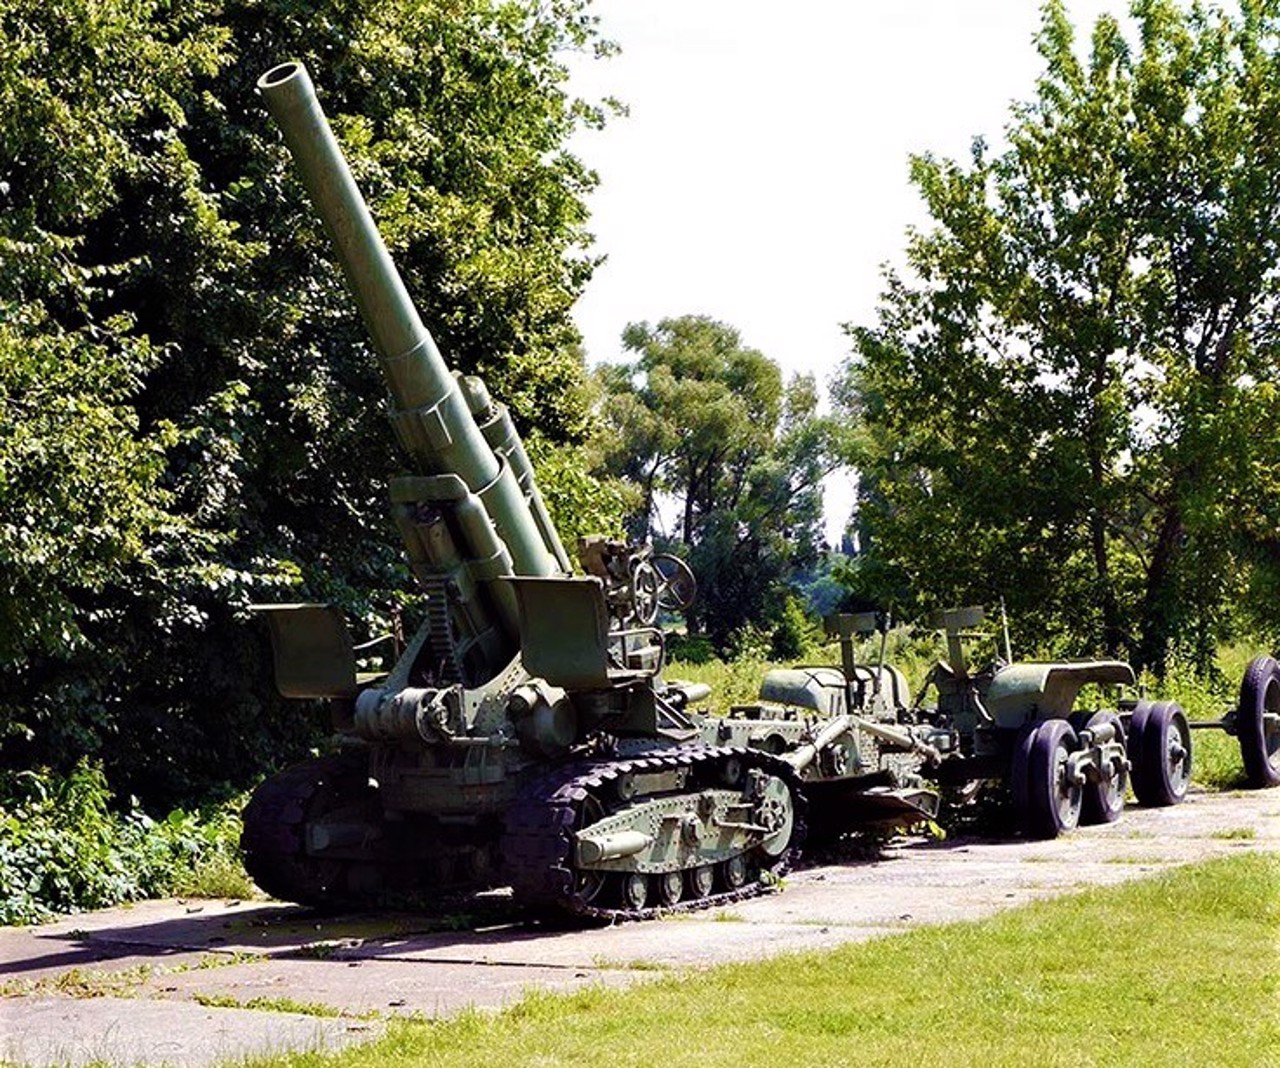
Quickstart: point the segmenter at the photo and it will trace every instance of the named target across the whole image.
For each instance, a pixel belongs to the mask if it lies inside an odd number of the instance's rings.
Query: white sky
[[[997,144],[1012,100],[1031,98],[1040,64],[1031,40],[1040,20],[1035,0],[772,0],[595,0],[604,35],[621,43],[623,53],[609,60],[574,65],[573,88],[583,98],[618,97],[631,114],[578,137],[573,148],[602,178],[590,204],[597,251],[607,256],[574,311],[592,364],[621,356],[620,332],[628,322],[702,313],[736,326],[748,343],[791,371],[814,372],[824,384],[849,352],[841,322],[872,323],[883,263],[900,263],[907,225],[926,221],[907,176],[908,154],[923,151],[963,158],[975,134]],[[1068,0],[1082,50],[1098,13],[1126,11],[1127,0]],[[828,521],[833,533],[843,527],[851,498],[847,478],[828,487]]]

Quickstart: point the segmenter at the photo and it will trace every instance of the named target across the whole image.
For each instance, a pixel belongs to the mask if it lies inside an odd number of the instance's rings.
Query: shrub
[[[694,635],[671,633],[666,636],[666,648],[669,660],[680,661],[686,664],[704,665],[715,659],[715,649],[709,638],[703,635]]]
[[[59,913],[109,906],[124,901],[175,893],[245,894],[250,887],[238,860],[239,821],[236,801],[204,814],[173,811],[162,821],[154,821],[131,799],[127,808],[115,812],[102,766],[82,760],[66,778],[28,770],[0,778],[0,924],[36,923]]]
[[[787,596],[777,627],[772,632],[770,653],[777,660],[796,660],[808,656],[820,640],[819,629],[806,613],[804,605],[800,598],[794,595]]]

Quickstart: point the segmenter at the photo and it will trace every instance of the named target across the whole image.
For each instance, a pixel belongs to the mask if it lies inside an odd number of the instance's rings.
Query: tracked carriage
[[[244,812],[243,848],[249,872],[275,896],[310,904],[369,905],[443,889],[510,885],[525,904],[599,918],[642,917],[663,910],[700,907],[760,892],[781,873],[806,833],[807,792],[820,784],[843,783],[853,794],[896,789],[896,777],[860,728],[858,701],[747,709],[721,720],[692,711],[708,688],[664,679],[665,645],[657,614],[686,608],[694,595],[693,577],[679,559],[604,538],[585,538],[576,575],[541,499],[515,426],[478,380],[450,372],[416,311],[362,200],[301,65],[288,62],[260,79],[259,90],[282,131],[373,339],[388,387],[390,419],[413,469],[390,483],[392,509],[416,577],[427,595],[427,620],[385,674],[357,675],[356,651],[337,611],[325,605],[258,606],[270,624],[278,687],[286,696],[329,699],[341,751],[288,769],[262,783]],[[919,788],[890,802],[915,820],[933,813],[935,796]],[[877,736],[911,752],[912,735],[881,722]]]

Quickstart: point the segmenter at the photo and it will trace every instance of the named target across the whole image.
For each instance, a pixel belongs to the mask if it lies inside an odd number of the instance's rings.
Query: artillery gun
[[[1280,666],[1272,656],[1257,656],[1246,669],[1237,704],[1216,720],[1190,720],[1178,703],[1122,696],[1136,684],[1130,664],[1113,660],[1014,662],[1005,626],[994,634],[982,630],[985,614],[979,606],[939,612],[931,622],[946,635],[947,657],[934,665],[920,693],[909,703],[901,699],[902,686],[889,687],[896,727],[911,732],[932,754],[919,770],[954,805],[964,806],[995,786],[1010,799],[1019,828],[1031,837],[1052,838],[1082,823],[1113,822],[1123,811],[1129,786],[1141,805],[1166,806],[1182,802],[1191,782],[1193,729],[1219,729],[1238,738],[1249,785],[1260,788],[1280,785]],[[1122,690],[1113,708],[1079,708],[1083,688]],[[837,628],[859,621],[863,632],[878,626],[882,634],[880,672],[884,672],[884,620],[870,615],[832,617]],[[974,641],[994,643],[994,656],[986,666],[975,667],[969,654]],[[845,676],[851,680],[852,652],[845,651]]]
[[[585,574],[576,576],[542,501],[513,421],[478,379],[451,374],[405,290],[324,117],[306,69],[288,62],[262,76],[258,89],[284,134],[372,337],[388,387],[391,422],[413,468],[390,482],[393,515],[426,598],[426,620],[387,673],[356,674],[356,651],[339,613],[328,605],[259,606],[270,624],[278,689],[287,697],[328,699],[342,746],[337,754],[304,762],[261,783],[245,810],[242,842],[247,869],[262,888],[284,899],[319,905],[365,905],[438,890],[511,885],[519,902],[608,920],[727,902],[762,891],[785,867],[804,836],[810,799],[826,824],[862,818],[842,799],[864,793],[880,808],[921,818],[934,812],[937,796],[903,774],[899,754],[920,762],[921,742],[877,715],[867,719],[869,690],[844,687],[839,700],[820,698],[824,685],[779,681],[779,690],[801,698],[789,706],[753,706],[721,719],[692,712],[708,687],[664,679],[665,643],[657,612],[685,609],[694,594],[692,575],[676,558],[604,538],[585,539],[581,554]]]

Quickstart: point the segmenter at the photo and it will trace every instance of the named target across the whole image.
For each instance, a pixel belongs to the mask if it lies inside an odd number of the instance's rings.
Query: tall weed
[[[175,811],[157,823],[133,801],[122,811],[112,810],[110,789],[100,766],[84,760],[65,778],[28,770],[0,778],[0,924],[35,923],[59,914],[173,893],[243,896],[252,889],[238,861],[239,821],[236,802],[204,814]]]

